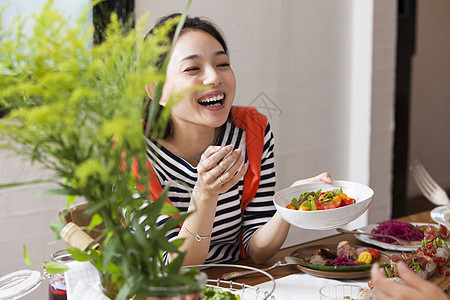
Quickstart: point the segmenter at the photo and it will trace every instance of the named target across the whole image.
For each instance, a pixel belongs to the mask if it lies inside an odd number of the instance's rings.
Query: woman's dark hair
[[[183,27],[181,33],[185,32],[189,30],[201,30],[209,34],[213,37],[220,43],[224,50],[228,56],[228,48],[226,44],[225,40],[222,34],[218,28],[211,22],[203,18],[197,17],[190,18],[192,17],[187,16]],[[167,21],[176,18],[182,15],[179,13],[175,13],[162,17],[158,19],[154,27],[146,34],[145,38],[153,34],[154,30],[159,27],[166,23]],[[176,26],[172,26],[174,27],[168,32],[168,36],[172,44],[174,37]],[[161,57],[157,63],[157,67],[161,68],[164,61],[168,53]]]
[[[228,48],[224,38],[222,34],[218,28],[211,22],[203,18],[197,17],[192,17],[187,16],[181,32],[180,34],[187,31],[192,30],[201,30],[209,34],[217,40],[221,45],[228,56]],[[181,16],[181,13],[172,13],[174,14],[167,15],[158,19],[153,28],[146,34],[145,39],[149,36],[153,35],[155,29],[163,25],[169,20]],[[163,139],[167,137],[170,133],[172,129],[172,125],[170,119],[161,137]],[[158,60],[155,65],[161,69],[168,54],[168,53],[164,53]],[[149,103],[144,108],[144,121],[149,116],[152,98],[150,102],[146,101],[144,103]],[[172,26],[174,27],[166,34],[172,44],[175,34],[176,26]],[[160,105],[158,112],[157,119],[159,119],[162,108]]]

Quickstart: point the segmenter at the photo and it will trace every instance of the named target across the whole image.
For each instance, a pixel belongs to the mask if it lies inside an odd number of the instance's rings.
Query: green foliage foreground
[[[106,228],[102,236],[106,239],[100,252],[92,251],[88,254],[73,248],[69,249],[76,259],[82,261],[92,261],[101,272],[118,285],[120,289],[117,299],[126,299],[135,294],[137,299],[145,299],[149,286],[177,286],[185,284],[195,286],[192,274],[182,275],[180,271],[184,255],[177,250],[182,241],[168,242],[165,236],[166,232],[183,221],[186,216],[167,222],[164,226],[156,227],[156,218],[161,214],[173,214],[177,209],[165,203],[164,196],[154,202],[149,201],[148,182],[148,175],[141,171],[140,183],[147,188],[142,192],[135,189],[137,181],[131,170],[133,156],[137,161],[140,170],[146,170],[145,145],[142,118],[143,100],[146,96],[144,86],[151,83],[161,87],[164,80],[162,72],[153,67],[161,54],[167,52],[165,32],[177,23],[168,24],[153,36],[142,41],[144,21],[139,22],[136,29],[126,29],[113,14],[106,33],[106,39],[101,45],[91,46],[92,30],[82,18],[76,25],[70,25],[65,17],[51,6],[51,1],[34,20],[33,34],[26,36],[23,31],[25,20],[18,17],[8,28],[0,28],[0,107],[7,114],[0,122],[1,144],[53,170],[55,177],[49,179],[59,184],[60,189],[51,192],[69,195],[68,207],[76,196],[83,196],[89,204],[89,210],[95,214],[95,222],[102,221]],[[177,259],[166,266],[161,256],[164,251],[178,254]],[[61,224],[54,224],[55,231],[59,232]],[[138,223],[141,216],[147,216],[144,222]]]

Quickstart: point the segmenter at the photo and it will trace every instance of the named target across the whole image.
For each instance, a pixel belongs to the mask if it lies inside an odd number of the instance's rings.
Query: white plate
[[[369,187],[355,182],[342,181],[334,180],[332,185],[321,182],[308,183],[289,187],[276,193],[273,201],[277,210],[281,217],[289,223],[300,228],[318,230],[325,230],[340,227],[354,220],[360,216],[368,209],[374,194],[373,190]],[[323,191],[328,191],[342,187],[344,193],[356,200],[355,204],[328,210],[306,211],[299,211],[286,208],[286,205],[290,203],[293,198],[297,198],[303,191],[316,191],[320,189]]]
[[[448,228],[450,228],[450,208],[446,206],[438,206],[431,211],[430,215],[431,217],[436,223],[445,225]]]
[[[356,238],[361,241],[379,247],[383,249],[395,251],[403,251],[408,252],[416,250],[420,246],[418,245],[413,246],[401,245],[397,245],[386,243],[372,239],[370,236],[364,235],[355,235]],[[379,224],[371,224],[356,230],[366,233],[371,233],[372,229],[374,229]],[[417,223],[411,222],[410,224],[414,225],[415,226],[424,226],[431,225],[437,227],[437,225],[436,224],[424,223]]]

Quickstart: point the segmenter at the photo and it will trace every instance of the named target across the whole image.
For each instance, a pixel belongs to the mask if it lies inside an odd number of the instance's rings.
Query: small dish
[[[430,216],[432,220],[439,224],[445,225],[448,228],[450,228],[450,207],[446,206],[439,206],[435,208],[430,212]]]
[[[308,183],[289,187],[276,193],[273,201],[278,212],[283,219],[289,223],[297,227],[306,229],[325,230],[340,227],[354,220],[360,216],[368,209],[374,194],[373,190],[369,187],[358,183],[346,181],[341,181],[335,180],[332,185],[322,182]],[[293,198],[297,198],[304,191],[316,191],[320,189],[323,191],[328,191],[340,188],[350,197],[355,199],[356,203],[346,206],[328,210],[306,211],[299,211],[286,208],[286,205],[290,203]]]

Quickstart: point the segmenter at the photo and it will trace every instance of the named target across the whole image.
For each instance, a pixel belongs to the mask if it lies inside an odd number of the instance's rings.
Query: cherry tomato
[[[323,205],[323,201],[317,200],[315,200],[315,204],[317,209],[319,210],[319,208]]]
[[[325,204],[322,206],[324,210],[332,209],[336,208],[336,207],[333,202]]]
[[[297,209],[293,204],[288,204],[286,207],[286,208],[294,210],[298,210]]]
[[[332,201],[334,205],[336,208],[341,206],[341,202],[344,200],[338,195],[337,195],[335,196],[334,196]]]
[[[379,258],[380,256],[379,252],[375,249],[371,248],[367,248],[366,251],[370,253],[373,258]]]
[[[350,205],[355,203],[355,199],[351,198],[346,198],[348,199],[342,199],[343,205],[344,206]]]
[[[299,206],[298,210],[301,211],[310,211],[310,209],[305,206],[301,205],[302,206]]]

